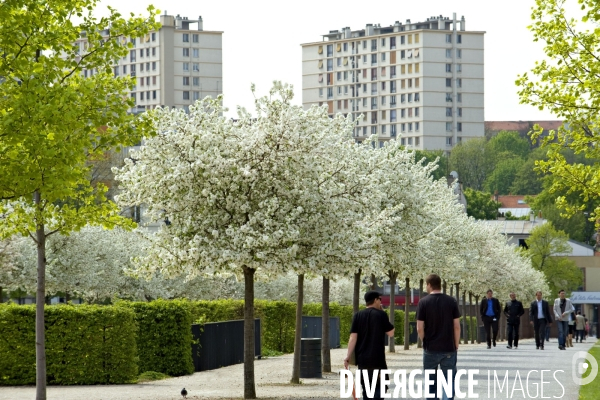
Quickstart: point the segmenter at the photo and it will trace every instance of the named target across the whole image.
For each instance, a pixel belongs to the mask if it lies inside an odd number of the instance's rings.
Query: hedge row
[[[62,385],[110,384],[134,382],[137,377],[138,371],[136,355],[136,326],[134,312],[128,308],[115,306],[111,307],[91,305],[62,305],[45,308],[47,375],[47,384]],[[1,304],[0,312],[0,385],[28,385],[35,384],[36,371],[35,346],[35,305],[21,306],[10,304]]]

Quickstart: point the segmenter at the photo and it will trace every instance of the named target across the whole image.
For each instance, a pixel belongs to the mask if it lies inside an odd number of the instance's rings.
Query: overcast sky
[[[556,119],[553,115],[519,103],[515,82],[517,75],[532,69],[535,61],[543,58],[542,44],[532,42],[532,35],[526,28],[531,22],[530,15],[534,0],[483,1],[479,0],[397,0],[355,1],[309,0],[301,1],[221,0],[209,2],[174,0],[155,0],[151,2],[144,0],[103,0],[98,10],[98,15],[110,5],[122,13],[143,13],[148,4],[152,4],[163,13],[196,19],[201,14],[205,30],[223,31],[223,89],[225,105],[230,108],[229,116],[234,116],[237,104],[253,110],[253,97],[250,91],[250,84],[255,82],[258,94],[267,94],[273,80],[279,80],[292,84],[296,90],[296,102],[301,105],[301,43],[320,41],[322,33],[348,26],[353,30],[363,29],[367,23],[389,26],[397,20],[403,23],[409,18],[413,22],[423,21],[432,16],[441,14],[450,18],[455,11],[458,20],[464,14],[467,30],[485,31],[485,120],[527,120]]]

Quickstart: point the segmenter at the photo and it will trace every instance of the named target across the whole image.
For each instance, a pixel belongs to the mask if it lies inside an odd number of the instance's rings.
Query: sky
[[[517,76],[532,69],[536,60],[544,59],[543,44],[533,42],[531,32],[526,28],[531,22],[531,7],[535,4],[534,0],[483,1],[479,0],[419,0],[336,1],[328,0],[282,1],[248,0],[189,1],[179,0],[102,0],[96,13],[100,17],[109,5],[125,15],[131,13],[144,14],[148,5],[152,4],[163,13],[191,18],[203,17],[204,30],[223,31],[223,85],[224,103],[230,110],[226,115],[234,118],[237,105],[254,110],[254,96],[250,89],[252,82],[256,85],[257,95],[267,95],[274,79],[291,84],[295,89],[295,102],[301,105],[301,43],[321,41],[323,34],[348,26],[353,30],[363,29],[367,23],[389,26],[397,20],[403,23],[408,19],[414,22],[423,21],[432,16],[441,15],[452,18],[454,12],[459,20],[464,14],[467,30],[484,31],[485,121],[552,120],[558,119],[548,112],[519,103],[515,81]]]

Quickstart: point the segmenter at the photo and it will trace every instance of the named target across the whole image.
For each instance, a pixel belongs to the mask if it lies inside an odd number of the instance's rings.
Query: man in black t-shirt
[[[441,293],[441,278],[435,274],[429,274],[426,279],[426,287],[429,294],[420,300],[417,306],[417,332],[423,343],[424,352],[423,357],[424,370],[442,370],[447,380],[452,378],[452,388],[454,393],[454,377],[456,373],[457,352],[460,338],[460,314],[457,302],[453,297]],[[432,376],[433,384],[426,388],[436,399],[440,399],[437,395],[437,376]],[[441,399],[453,399],[453,392],[448,397],[444,393]]]
[[[394,327],[389,321],[388,315],[382,310],[381,301],[381,294],[376,291],[368,291],[364,296],[367,308],[355,314],[352,321],[350,338],[348,344],[347,356],[344,360],[344,367],[348,367],[350,357],[355,350],[356,360],[359,369],[368,371],[371,385],[376,378],[376,388],[373,397],[368,397],[365,388],[364,380],[361,380],[363,391],[363,399],[373,399],[377,400],[382,399],[380,389],[380,385],[381,379],[379,374],[374,378],[374,370],[380,370],[387,369],[387,365],[385,357],[385,335],[388,335],[393,341],[394,335]]]

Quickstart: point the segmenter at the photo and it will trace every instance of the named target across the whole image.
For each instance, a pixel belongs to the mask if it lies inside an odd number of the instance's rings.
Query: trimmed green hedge
[[[194,370],[191,348],[192,340],[191,325],[193,321],[190,302],[181,300],[156,300],[151,302],[143,302],[121,303],[130,307],[135,313],[135,320],[138,325],[137,343],[139,358],[138,364],[140,373],[148,371],[160,372],[172,376],[178,376],[192,374]]]
[[[117,306],[74,305],[61,305],[45,307],[46,350],[47,364],[47,383],[55,385],[77,385],[131,383],[136,380],[138,373],[136,354],[136,326],[133,312],[129,309]],[[20,306],[12,304],[2,304],[0,310],[0,385],[26,385],[35,384],[35,305],[27,306]]]

